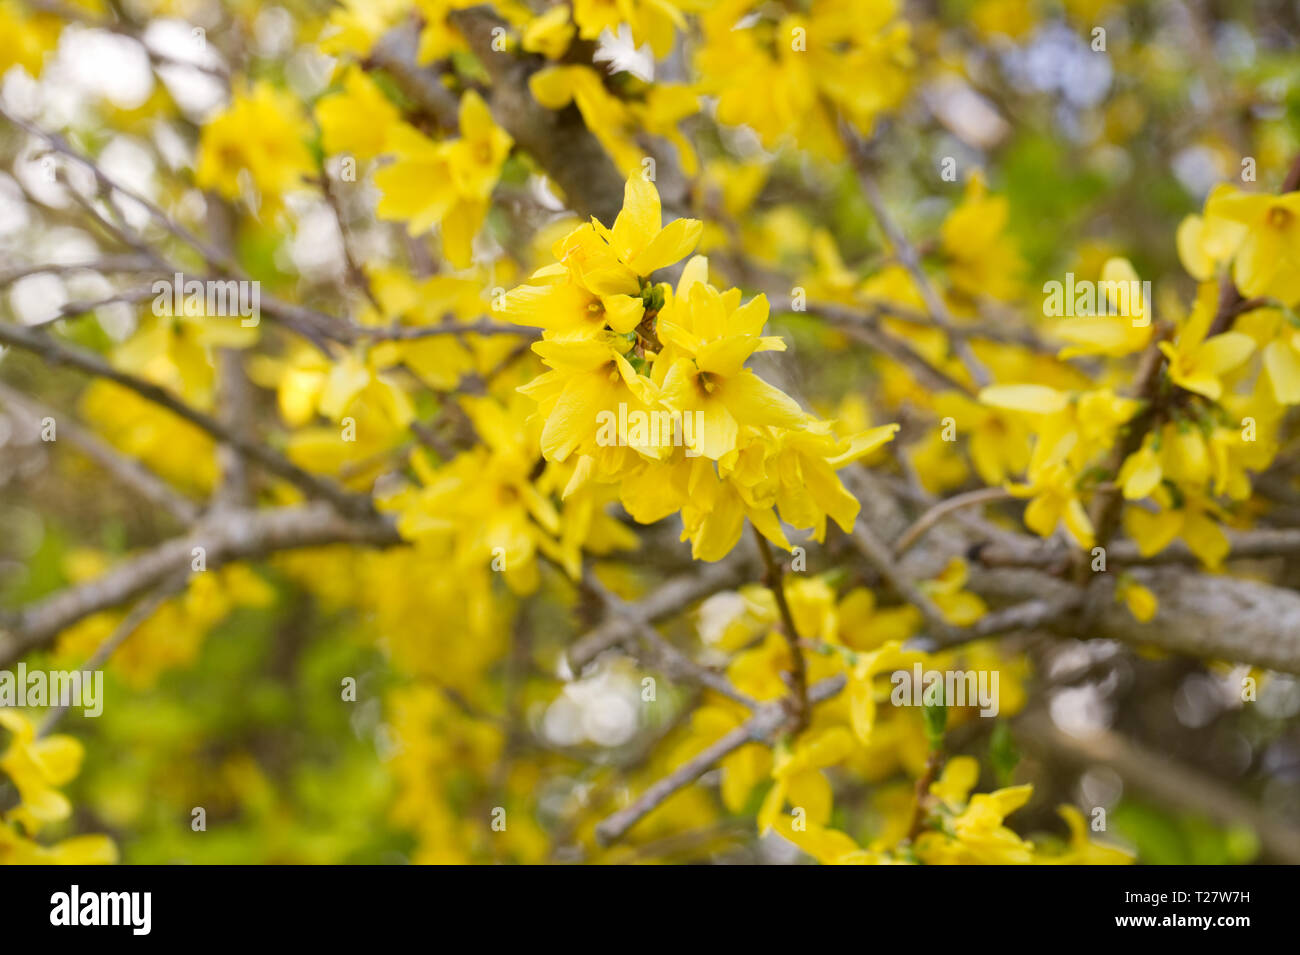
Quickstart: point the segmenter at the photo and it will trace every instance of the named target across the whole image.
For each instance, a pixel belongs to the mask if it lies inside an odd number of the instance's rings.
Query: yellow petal
[[[1063,410],[1068,404],[1067,396],[1058,390],[1042,385],[1022,384],[1015,385],[988,386],[981,390],[978,397],[981,403],[995,407],[1036,414],[1050,414]]]
[[[1264,349],[1264,363],[1274,397],[1279,404],[1300,404],[1300,354],[1286,341],[1272,341]]]

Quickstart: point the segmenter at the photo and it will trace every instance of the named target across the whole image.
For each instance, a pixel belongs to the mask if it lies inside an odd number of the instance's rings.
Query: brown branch
[[[22,412],[37,422],[46,417],[55,419],[58,436],[65,438],[86,456],[98,464],[123,484],[151,503],[166,510],[182,524],[187,526],[195,521],[200,513],[199,505],[174,490],[165,482],[134,459],[120,452],[89,431],[66,418],[60,419],[52,410],[7,385],[0,383],[0,403]]]
[[[190,568],[195,547],[204,547],[207,571],[234,561],[259,558],[281,551],[343,543],[380,547],[399,545],[402,541],[391,521],[376,517],[366,521],[345,519],[324,503],[267,510],[224,511],[180,537],[174,538],[120,563],[98,578],[59,591],[0,620],[0,666],[5,666],[27,652],[47,645],[63,630],[91,614],[123,604],[178,572]]]
[[[641,641],[647,649],[652,662],[663,668],[669,676],[686,680],[715,691],[752,710],[759,704],[738,690],[721,674],[697,663],[659,634],[644,617],[636,604],[629,604],[612,593],[591,574],[584,574],[582,584],[601,601],[606,613],[614,617],[627,619],[634,627]]]
[[[786,675],[789,693],[786,699],[790,715],[788,731],[793,734],[798,734],[807,726],[810,710],[808,701],[807,668],[799,642],[799,636],[784,589],[784,577],[782,569],[776,561],[769,543],[754,524],[753,532],[764,567],[763,584],[773,594],[780,617],[780,630],[789,648],[792,666]]]
[[[1012,494],[1003,488],[981,488],[953,496],[934,505],[916,520],[894,543],[893,550],[896,558],[900,558],[933,526],[952,512],[968,507],[1013,498]]]
[[[947,335],[950,347],[966,369],[977,386],[983,387],[991,383],[992,379],[987,369],[974,353],[964,335],[957,327],[946,305],[925,272],[916,249],[890,214],[870,168],[864,145],[859,137],[844,125],[844,131],[853,159],[854,169],[865,197],[899,261],[910,274],[925,304],[933,323]]]
[[[603,651],[627,642],[637,636],[638,622],[653,623],[682,611],[690,604],[720,591],[740,586],[753,576],[753,558],[743,553],[737,553],[726,559],[672,578],[635,603],[627,606],[626,613],[603,621],[572,644],[561,664],[561,670],[578,674]]]
[[[596,836],[601,845],[607,846],[619,840],[641,819],[673,794],[696,780],[729,754],[750,742],[767,743],[788,724],[789,712],[784,699],[762,706],[741,726],[730,732],[648,788],[630,805],[612,814],[596,826]],[[832,698],[842,691],[846,683],[843,674],[820,681],[809,689],[808,701],[813,704]]]
[[[604,149],[588,129],[575,106],[554,113],[534,101],[527,83],[530,75],[546,63],[540,56],[503,53],[493,49],[493,29],[509,27],[488,6],[452,12],[447,19],[460,31],[492,77],[490,107],[495,118],[521,148],[527,150],[563,192],[570,207],[583,216],[594,216],[606,223],[612,223],[622,207],[623,179]]]
[[[1246,825],[1257,833],[1265,856],[1277,861],[1292,864],[1300,863],[1300,830],[1261,808],[1256,802],[1160,753],[1128,740],[1113,731],[1099,730],[1087,736],[1075,736],[1058,729],[1044,711],[1029,711],[1015,720],[1015,735],[1021,742],[1045,755],[1048,759],[1066,763],[1080,769],[1099,765],[1109,768],[1133,787],[1164,804],[1207,815],[1223,825]]]
[[[118,648],[174,594],[185,588],[186,576],[181,574],[162,584],[151,594],[139,601],[118,624],[110,635],[96,649],[89,659],[79,669],[85,676],[101,668]],[[40,727],[37,736],[45,736],[52,732],[71,705],[60,703],[48,715]]]
[[[918,609],[936,638],[950,639],[955,631],[936,604],[918,588],[912,579],[899,565],[890,547],[871,529],[869,515],[859,514],[850,539],[855,548],[898,595]],[[850,490],[862,501],[870,496],[862,482],[863,469],[849,468],[844,473]]]
[[[484,318],[476,321],[462,322],[447,321],[434,325],[411,326],[407,325],[371,326],[351,325],[346,327],[346,333],[353,339],[379,341],[409,341],[444,335],[456,335],[473,334],[487,336],[505,335],[521,337],[528,340],[539,340],[542,332],[537,328],[492,322]]]
[[[212,416],[183,402],[158,385],[112,367],[95,353],[62,343],[38,331],[11,324],[0,324],[0,342],[37,354],[50,364],[69,366],[96,377],[103,378],[128,389],[205,431],[221,442],[234,448],[273,474],[294,484],[312,496],[328,500],[344,513],[364,518],[374,512],[370,499],[351,494],[295,465],[266,446],[246,438]]]

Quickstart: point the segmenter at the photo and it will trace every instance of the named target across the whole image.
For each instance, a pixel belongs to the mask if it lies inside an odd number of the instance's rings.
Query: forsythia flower
[[[1262,296],[1275,298],[1288,305],[1300,302],[1300,191],[1283,195],[1257,194],[1224,190],[1215,193],[1208,199],[1205,210],[1207,223],[1224,222],[1230,234],[1222,242],[1227,246],[1235,233],[1240,239],[1233,253],[1233,279],[1240,293],[1247,298]],[[1241,230],[1231,230],[1233,225],[1241,226]]]
[[[521,44],[525,51],[543,54],[547,59],[556,60],[562,57],[567,50],[575,32],[575,27],[571,20],[570,9],[567,4],[557,4],[529,22],[522,35]]]
[[[814,0],[799,13],[776,14],[747,0],[725,0],[710,7],[700,17],[704,41],[696,56],[696,66],[703,78],[701,91],[718,96],[718,118],[724,123],[751,126],[770,149],[789,136],[819,155],[836,161],[843,153],[834,118],[838,109],[864,134],[869,134],[878,116],[898,105],[906,94],[913,57],[908,24],[897,19],[898,5],[894,0]]]
[[[1173,343],[1161,341],[1158,346],[1168,359],[1170,379],[1179,386],[1214,401],[1223,395],[1222,376],[1244,363],[1255,348],[1255,341],[1244,333],[1232,331],[1206,337],[1214,318],[1213,285],[1207,283],[1188,319]]]
[[[956,290],[970,296],[986,295],[1005,300],[1013,299],[1019,288],[1018,278],[1025,266],[1015,245],[1005,232],[1010,206],[1005,197],[988,195],[982,176],[974,175],[968,181],[962,202],[948,215],[940,230],[943,251],[949,259],[948,274]]]
[[[785,349],[781,339],[761,335],[769,310],[762,295],[742,305],[739,289],[720,292],[709,285],[707,260],[697,256],[686,264],[676,289],[649,281],[651,275],[692,251],[703,230],[697,220],[679,219],[662,226],[660,201],[653,184],[636,174],[626,184],[624,206],[610,229],[595,220],[574,230],[553,248],[559,262],[535,272],[532,284],[510,291],[498,312],[513,323],[541,325],[545,339],[533,347],[551,369],[520,390],[536,399],[543,419],[542,453],[549,462],[579,458],[565,496],[592,480],[621,483],[622,504],[635,519],[646,524],[679,510],[696,558],[717,561],[735,546],[747,517],[770,541],[790,548],[776,515],[822,540],[827,515],[849,531],[860,505],[841,485],[834,471],[890,441],[898,426],[886,425],[840,440],[789,397],[743,366],[753,352]]]
[[[359,68],[352,66],[344,72],[341,92],[323,97],[315,107],[316,117],[321,127],[323,149],[330,154],[347,153],[358,161],[369,160],[388,151],[391,131],[401,123],[401,114],[382,92],[376,83]]]
[[[1097,298],[1105,300],[1094,303],[1097,314],[1080,314],[1063,320],[1055,326],[1056,334],[1072,344],[1059,352],[1060,359],[1094,355],[1120,357],[1144,350],[1152,336],[1151,317],[1152,303],[1145,301],[1139,289],[1143,287],[1134,268],[1126,258],[1110,258],[1103,264]]]
[[[204,125],[201,131],[195,181],[202,188],[209,188],[229,199],[239,198],[244,192],[240,175],[247,175],[251,186],[257,190],[256,201],[261,208],[276,209],[284,193],[301,185],[303,177],[313,173],[314,165],[306,144],[312,132],[296,97],[278,90],[268,82],[259,81],[249,90],[237,93],[227,109]]]
[[[117,861],[117,851],[113,841],[102,835],[85,836],[64,840],[52,846],[38,844],[30,838],[45,824],[65,820],[73,809],[66,797],[55,788],[71,780],[79,771],[84,752],[80,743],[67,735],[56,735],[39,738],[32,722],[16,710],[0,709],[0,726],[11,734],[9,744],[0,756],[0,768],[9,778],[18,794],[19,804],[0,819],[0,864],[110,864]]]
[[[550,110],[562,110],[571,103],[577,107],[587,127],[610,156],[621,174],[630,175],[640,168],[644,152],[635,139],[635,118],[631,107],[605,89],[600,73],[587,65],[554,65],[538,71],[528,78],[530,92],[539,104]]]
[[[511,137],[494,123],[486,103],[473,91],[462,96],[459,113],[461,139],[435,143],[409,126],[401,125],[392,130],[391,143],[397,161],[375,173],[375,183],[383,194],[376,211],[381,218],[406,222],[411,236],[422,234],[436,223],[440,225],[444,255],[455,266],[462,269],[471,263],[473,240],[486,216],[490,197],[499,177],[501,168],[513,144]]]
[[[671,51],[675,30],[686,30],[686,22],[678,6],[668,0],[573,0],[573,18],[578,27],[580,37],[587,40],[597,40],[606,29],[612,34],[617,33],[621,23],[630,26],[633,41],[637,45],[648,43],[656,56],[662,58]]]

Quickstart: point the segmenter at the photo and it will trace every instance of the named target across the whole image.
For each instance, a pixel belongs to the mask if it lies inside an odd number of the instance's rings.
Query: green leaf
[[[1021,754],[1016,746],[1008,723],[1004,720],[999,720],[995,725],[989,744],[989,758],[1001,787],[1009,784],[1014,770],[1021,758]]]

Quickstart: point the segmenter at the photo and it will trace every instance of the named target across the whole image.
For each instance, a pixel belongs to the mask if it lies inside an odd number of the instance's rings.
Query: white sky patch
[[[59,68],[85,96],[102,96],[118,108],[136,109],[147,101],[153,90],[153,79],[148,55],[140,44],[127,37],[99,30],[68,27],[63,32],[57,55]]]
[[[1049,712],[1053,721],[1062,731],[1077,737],[1085,737],[1100,730],[1108,728],[1113,718],[1114,707],[1109,697],[1108,687],[1095,684],[1087,684],[1082,686],[1063,688],[1053,691],[1049,703]]]
[[[176,62],[159,66],[158,73],[181,109],[191,118],[201,119],[220,107],[226,99],[226,90],[220,79],[208,73],[181,64],[195,64],[221,70],[225,65],[212,46],[206,42],[206,34],[200,28],[181,20],[160,19],[151,21],[143,37],[150,48]]]
[[[575,746],[588,741],[601,746],[614,747],[628,742],[638,730],[640,706],[640,687],[625,662],[609,664],[602,661],[591,674],[566,685],[562,691],[547,707],[542,720],[542,731],[547,738],[558,745]]]
[[[10,236],[26,228],[30,223],[30,212],[17,182],[11,176],[0,172],[0,238]]]
[[[155,192],[155,179],[156,165],[152,155],[145,146],[130,137],[117,136],[107,144],[98,157],[98,165],[108,178],[133,192],[152,199]],[[121,210],[129,225],[138,230],[147,225],[151,220],[150,212],[141,204],[119,193],[115,193],[115,205]]]
[[[326,89],[332,77],[337,61],[333,58],[311,49],[299,49],[288,59],[285,69],[286,79],[291,89],[301,97],[308,99],[316,97]]]
[[[259,55],[270,58],[283,56],[291,48],[294,38],[294,21],[292,15],[282,7],[275,6],[260,10],[253,24],[254,39]]]
[[[346,266],[341,234],[334,213],[326,203],[316,203],[305,209],[297,210],[297,224],[287,249],[293,267],[308,281],[321,281],[339,274]]]
[[[63,281],[57,276],[46,272],[27,276],[13,283],[9,295],[9,304],[20,324],[29,325],[40,323],[53,317],[69,299]]]
[[[1196,145],[1180,150],[1173,158],[1171,165],[1174,175],[1190,194],[1199,198],[1206,196],[1215,183],[1226,175],[1218,156],[1211,150],[1204,146]]]
[[[646,82],[653,82],[655,67],[654,57],[649,44],[643,44],[640,48],[636,47],[630,28],[627,24],[619,24],[617,34],[612,34],[607,28],[601,33],[593,60],[597,63],[606,63],[609,73],[627,72]]]

